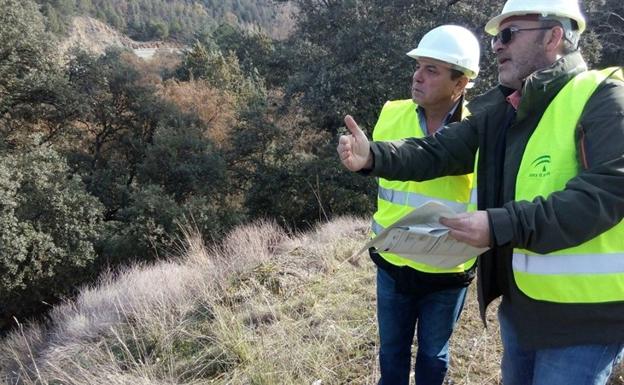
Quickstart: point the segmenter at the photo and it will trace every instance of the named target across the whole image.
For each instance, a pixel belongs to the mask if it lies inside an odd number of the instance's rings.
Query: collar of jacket
[[[464,117],[463,115],[465,107],[465,96],[466,95],[462,94],[456,105],[456,107],[452,114],[449,118],[445,124],[447,124],[460,121]]]
[[[534,114],[536,106],[548,106],[550,102],[567,82],[576,75],[587,70],[587,66],[580,52],[576,51],[564,56],[547,68],[534,72],[525,79],[522,90],[522,99],[519,106],[516,119],[521,120],[529,113]]]

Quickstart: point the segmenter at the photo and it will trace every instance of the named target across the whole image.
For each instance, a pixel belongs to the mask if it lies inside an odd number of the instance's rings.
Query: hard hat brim
[[[500,32],[500,24],[506,19],[514,16],[531,15],[540,15],[539,12],[531,11],[510,11],[497,16],[489,20],[486,24],[484,28],[485,32],[493,36],[494,36]],[[585,30],[586,24],[585,20],[579,19],[578,15],[567,14],[559,12],[546,12],[540,14],[544,17],[551,15],[562,17],[567,17],[577,22],[578,26],[579,33],[581,33]]]
[[[462,72],[471,79],[478,77],[478,72],[455,63],[452,56],[442,57],[439,52],[431,52],[418,48],[416,48],[406,53],[406,55],[414,59],[425,58],[436,60],[443,62],[447,64],[452,68],[454,68]]]

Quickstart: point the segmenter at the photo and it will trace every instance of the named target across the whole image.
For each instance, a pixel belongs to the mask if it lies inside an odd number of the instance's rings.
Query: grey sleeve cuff
[[[360,172],[364,175],[366,175],[377,176],[377,172],[379,172],[379,168],[380,164],[381,163],[376,160],[381,158],[381,156],[377,143],[373,142],[370,142],[370,148],[372,159],[373,164],[372,169],[361,170]]]
[[[508,244],[514,240],[514,234],[512,221],[508,211],[504,208],[491,208],[487,210],[490,226],[490,230],[492,246],[502,246]]]

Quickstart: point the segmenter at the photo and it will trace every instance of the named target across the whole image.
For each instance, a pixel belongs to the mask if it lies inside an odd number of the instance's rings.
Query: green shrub
[[[37,314],[50,303],[74,290],[76,285],[88,278],[95,257],[94,244],[100,235],[102,206],[97,200],[86,193],[82,182],[78,177],[70,175],[65,160],[51,149],[37,148],[33,150],[16,154],[0,153],[0,328],[7,326],[13,316],[21,318]]]

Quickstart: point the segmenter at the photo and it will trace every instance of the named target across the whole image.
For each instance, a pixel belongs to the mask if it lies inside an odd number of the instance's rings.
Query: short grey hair
[[[543,27],[551,27],[560,26],[564,31],[563,54],[568,54],[578,50],[580,37],[581,33],[579,31],[577,22],[569,18],[561,17],[552,15],[544,16],[540,16],[540,21]]]

